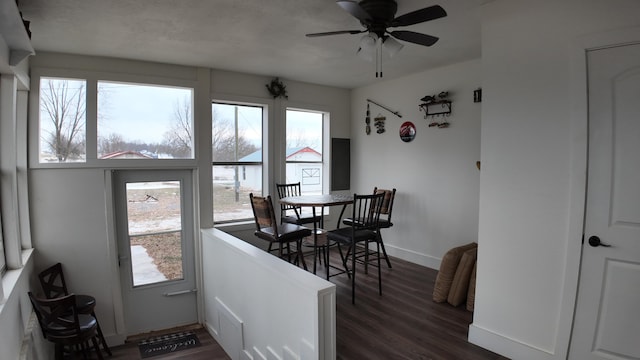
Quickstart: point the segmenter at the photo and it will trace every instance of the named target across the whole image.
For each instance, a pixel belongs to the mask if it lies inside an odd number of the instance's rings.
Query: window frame
[[[101,71],[75,70],[69,69],[34,67],[31,72],[31,85],[29,109],[29,167],[36,169],[72,168],[172,168],[197,167],[199,144],[198,136],[194,136],[193,152],[195,157],[191,159],[98,159],[97,154],[97,147],[98,143],[97,134],[97,89],[99,81],[118,82],[154,86],[190,88],[193,92],[192,105],[194,134],[198,134],[199,130],[196,99],[198,88],[197,79],[166,78],[161,76],[147,75],[138,75]],[[86,80],[86,123],[85,127],[86,137],[86,162],[59,162],[43,163],[39,162],[40,150],[40,81],[41,77],[50,78],[66,78],[82,80]]]
[[[211,179],[213,185],[213,168],[217,166],[239,166],[239,167],[255,165],[260,165],[262,174],[261,181],[261,195],[266,194],[269,184],[267,179],[270,172],[268,164],[269,152],[269,122],[270,106],[261,99],[256,99],[254,101],[212,98],[211,103],[211,126],[213,130],[214,113],[213,108],[214,104],[237,106],[253,107],[262,109],[262,128],[261,143],[262,157],[261,162],[215,161],[212,155],[211,164]],[[214,226],[229,225],[252,222],[254,221],[253,216],[243,218],[227,220],[215,220],[215,205],[213,198],[215,195],[215,191],[212,187],[212,221]],[[212,151],[213,136],[211,136],[211,143],[209,146],[210,151]],[[238,175],[242,178],[244,174],[244,171]]]
[[[284,125],[283,138],[285,142],[283,167],[284,171],[283,178],[287,180],[287,164],[320,164],[321,172],[320,177],[321,193],[325,194],[329,192],[327,155],[329,152],[328,144],[330,143],[330,139],[326,138],[329,133],[330,112],[326,110],[322,110],[306,105],[308,106],[287,106],[283,108],[284,116]],[[292,111],[313,113],[321,115],[321,141],[320,148],[322,149],[321,156],[321,160],[317,161],[313,161],[287,160],[286,145],[288,139],[287,134],[287,111]],[[301,177],[300,181],[302,185],[304,185]]]

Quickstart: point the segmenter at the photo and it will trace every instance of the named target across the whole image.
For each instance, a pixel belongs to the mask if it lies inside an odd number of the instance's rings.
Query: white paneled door
[[[589,51],[587,56],[589,100],[589,120],[588,185],[583,248],[578,295],[569,358],[575,360],[606,359],[640,359],[640,255],[640,44],[636,44]]]
[[[193,188],[191,172],[187,170],[158,171],[154,170],[124,170],[115,172],[114,181],[115,207],[121,282],[126,330],[128,335],[196,323],[197,319],[197,308],[194,253],[194,231]]]

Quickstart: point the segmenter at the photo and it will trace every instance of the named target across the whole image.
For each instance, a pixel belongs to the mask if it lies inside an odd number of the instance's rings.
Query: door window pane
[[[39,146],[40,150],[39,163],[55,162],[86,162],[86,81],[84,80],[57,78],[50,78],[42,77],[40,81],[39,116],[40,122],[39,136],[40,140]]]
[[[175,87],[100,81],[98,85],[98,98],[97,153],[99,159],[194,159],[193,120],[193,89]]]
[[[163,181],[161,182],[132,182],[126,184],[128,234],[130,241],[130,252],[132,269],[133,287],[171,280],[183,279],[181,194],[180,181]]]

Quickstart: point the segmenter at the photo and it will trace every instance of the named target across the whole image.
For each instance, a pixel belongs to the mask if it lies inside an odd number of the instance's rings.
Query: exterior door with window
[[[114,178],[115,207],[121,282],[127,335],[197,323],[197,306],[195,272],[193,191],[191,170],[136,170],[134,171],[115,171]]]
[[[640,303],[640,159],[640,101],[640,44],[590,51],[588,55],[589,117],[589,159],[587,200],[579,288],[569,358],[577,360],[618,359],[640,359],[640,312],[636,309]]]

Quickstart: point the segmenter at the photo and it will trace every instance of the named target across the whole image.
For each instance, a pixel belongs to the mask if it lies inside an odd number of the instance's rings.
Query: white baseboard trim
[[[440,268],[441,258],[437,258],[432,256],[416,252],[415,251],[402,248],[391,245],[385,244],[385,248],[389,256],[395,257],[420,265],[433,269],[437,270]]]
[[[512,359],[525,360],[560,360],[559,357],[550,352],[521,342],[480,327],[472,323],[469,327],[468,338],[469,342],[501,355]]]

